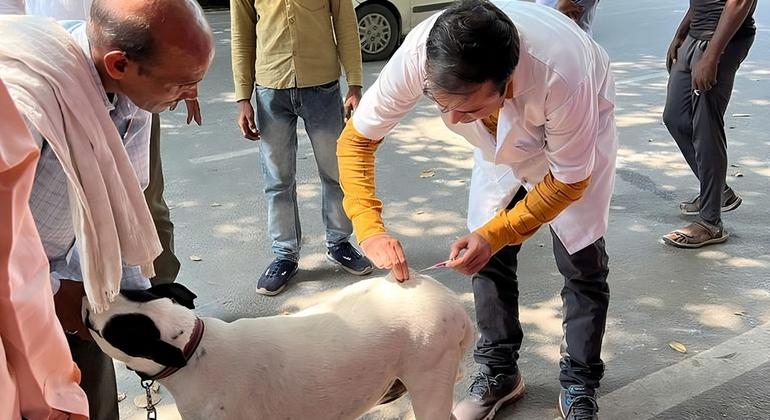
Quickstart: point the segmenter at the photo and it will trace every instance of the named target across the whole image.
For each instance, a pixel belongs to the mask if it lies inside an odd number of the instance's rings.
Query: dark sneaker
[[[500,374],[493,376],[480,371],[476,375],[468,390],[468,396],[455,407],[452,413],[457,420],[491,420],[499,409],[520,399],[524,396],[525,388],[523,380],[519,372],[512,374]]]
[[[285,288],[289,280],[298,272],[298,263],[287,259],[282,259],[276,258],[268,267],[258,280],[256,288],[256,292],[264,295],[273,296],[279,294]]]
[[[559,397],[559,406],[560,412],[563,418],[569,420],[598,420],[598,414],[599,409],[595,397],[595,390],[577,385],[573,385],[566,389],[562,388]]]
[[[722,193],[722,201],[721,212],[728,212],[733,210],[740,206],[742,202],[742,198],[738,195],[729,187]],[[683,215],[698,215],[701,208],[701,203],[700,194],[694,198],[694,199],[680,203],[680,210]]]
[[[355,275],[365,275],[371,273],[373,269],[372,263],[347,241],[328,248],[326,256],[329,261],[338,265],[343,269],[348,272]]]

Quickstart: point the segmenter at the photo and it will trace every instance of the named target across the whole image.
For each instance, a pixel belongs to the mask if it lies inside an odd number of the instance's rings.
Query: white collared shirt
[[[555,10],[519,1],[496,1],[496,5],[506,12],[516,26],[520,39],[520,57],[513,74],[513,97],[505,100],[499,115],[496,137],[492,137],[480,121],[464,124],[451,124],[444,118],[446,126],[475,146],[475,164],[470,187],[468,226],[471,231],[479,228],[506,206],[520,186],[530,189],[551,171],[556,179],[565,183],[575,183],[591,176],[591,182],[582,199],[572,204],[550,224],[570,253],[576,252],[600,238],[606,233],[610,199],[614,186],[617,139],[614,117],[614,85],[606,52],[570,20]],[[367,138],[382,139],[417,102],[423,94],[426,55],[425,44],[430,30],[438,18],[438,14],[414,28],[363,97],[353,117],[354,127]]]

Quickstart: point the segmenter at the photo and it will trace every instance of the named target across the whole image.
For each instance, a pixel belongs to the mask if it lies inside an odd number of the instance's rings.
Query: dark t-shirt
[[[707,41],[711,39],[717,27],[721,15],[725,6],[726,0],[690,0],[690,8],[692,12],[689,33],[694,38]],[[744,22],[739,28],[734,36],[736,38],[744,37],[755,34],[756,28],[754,23],[753,14],[756,7],[756,0],[755,0]]]

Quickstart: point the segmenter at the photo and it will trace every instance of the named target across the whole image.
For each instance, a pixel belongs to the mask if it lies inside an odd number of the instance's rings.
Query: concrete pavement
[[[697,184],[661,121],[666,85],[664,58],[670,39],[689,3],[685,0],[601,1],[594,29],[595,39],[609,51],[617,83],[617,116],[620,138],[618,175],[606,245],[610,256],[612,298],[603,356],[608,368],[599,394],[602,419],[770,419],[770,406],[767,402],[770,337],[770,243],[768,181],[770,174],[770,53],[770,6],[760,1],[755,15],[759,29],[752,51],[739,72],[727,118],[730,164],[728,182],[745,200],[741,207],[723,218],[732,238],[725,244],[697,250],[678,250],[659,243],[660,236],[690,220],[678,214],[678,202],[697,194]],[[320,206],[320,187],[308,139],[300,137],[298,179],[304,237],[300,273],[284,293],[271,299],[254,293],[254,281],[272,258],[265,226],[266,214],[256,145],[241,138],[235,122],[229,52],[229,16],[225,10],[208,13],[217,38],[217,58],[201,89],[204,126],[185,127],[182,112],[163,114],[163,155],[169,201],[176,226],[177,253],[184,264],[179,280],[198,293],[198,313],[228,320],[294,311],[321,299],[322,292],[337,289],[358,280],[325,263]],[[419,269],[444,259],[454,238],[465,233],[466,200],[471,163],[470,146],[442,125],[436,107],[424,99],[387,139],[378,152],[378,195],[385,200],[385,221],[405,244],[410,264]],[[520,255],[521,317],[526,334],[519,363],[530,392],[521,402],[500,412],[498,419],[556,418],[562,277],[555,268],[548,231],[543,229],[524,245]],[[122,418],[144,418],[131,402],[140,392],[137,376],[119,366],[119,388],[129,396],[121,405]],[[470,279],[450,271],[437,271],[434,276],[457,292],[473,315]],[[369,420],[408,417],[408,401],[403,399],[366,415]],[[469,355],[465,358],[466,376],[456,387],[456,398],[462,398],[475,367]],[[159,419],[175,418],[171,397],[163,391]],[[365,85],[372,84],[383,63],[365,64]],[[667,345],[674,340],[685,344],[687,354],[676,352]],[[418,176],[427,168],[436,172],[432,179]]]

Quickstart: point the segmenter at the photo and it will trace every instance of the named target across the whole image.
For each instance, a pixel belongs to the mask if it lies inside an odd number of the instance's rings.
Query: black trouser
[[[112,359],[102,351],[94,341],[85,341],[71,335],[67,335],[67,340],[74,360],[81,372],[80,386],[86,393],[89,406],[89,420],[119,420],[117,393],[116,377]]]
[[[161,160],[160,137],[160,123],[158,114],[153,114],[150,136],[150,151],[149,155],[150,163],[149,183],[144,192],[146,201],[151,213],[162,247],[162,253],[154,260],[155,277],[150,279],[153,285],[174,282],[180,269],[180,262],[174,254],[174,226],[170,219],[170,211],[163,197],[164,189],[164,180]]]
[[[677,52],[677,60],[670,69],[667,96],[663,117],[668,130],[676,142],[689,166],[700,182],[701,207],[700,218],[709,223],[721,226],[721,214],[722,192],[726,189],[727,149],[724,125],[724,115],[730,99],[736,73],[741,63],[745,59],[755,37],[751,36],[731,40],[726,47],[718,65],[716,84],[709,90],[696,95],[692,87],[691,70],[701,58],[708,43],[688,36]]]
[[[565,278],[565,285],[562,290],[564,343],[562,353],[560,382],[565,387],[576,384],[597,388],[604,372],[604,366],[600,355],[609,301],[608,272],[608,261],[603,237],[571,256],[552,230],[554,254],[558,269]],[[488,373],[513,373],[518,369],[516,364],[523,337],[518,308],[517,254],[522,246],[506,246],[493,256],[487,265],[472,278],[478,329],[480,335],[474,354],[475,361],[481,365],[481,369]],[[522,188],[516,195],[509,206],[510,208],[525,195],[526,191]]]

